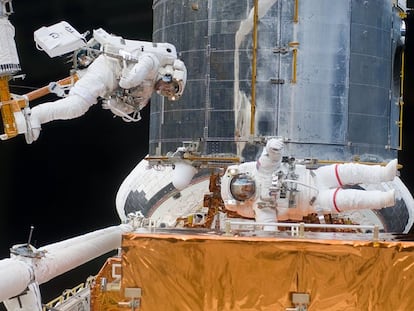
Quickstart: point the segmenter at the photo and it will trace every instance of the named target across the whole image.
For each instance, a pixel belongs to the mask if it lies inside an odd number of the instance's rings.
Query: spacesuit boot
[[[332,189],[321,191],[317,198],[317,202],[323,212],[330,213],[337,213],[345,211],[367,209],[380,209],[386,207],[390,207],[395,205],[395,190],[393,189],[385,192],[376,190],[371,191],[367,191],[352,189],[346,189],[339,188],[335,189]]]
[[[30,144],[35,141],[39,137],[41,129],[41,123],[38,117],[32,115],[32,110],[27,107],[20,111],[14,112],[15,122],[17,128],[18,134],[25,134],[26,143]]]
[[[349,163],[332,165],[320,167],[315,171],[319,185],[326,188],[339,187],[344,185],[365,184],[375,184],[383,182],[391,181],[395,178],[397,171],[397,159],[394,159],[385,166],[375,165],[367,165],[355,163]]]
[[[256,203],[254,207],[255,217],[255,221],[258,223],[266,223],[275,222],[277,221],[276,217],[277,217],[276,213],[276,209],[269,207],[265,206],[261,207],[259,203],[259,207]],[[263,228],[264,231],[276,231],[278,227],[272,226],[266,226],[266,224]]]
[[[37,140],[40,134],[41,129],[41,125],[40,121],[37,117],[33,117],[31,114],[29,121],[27,133],[26,138],[27,143],[32,143],[32,142]]]

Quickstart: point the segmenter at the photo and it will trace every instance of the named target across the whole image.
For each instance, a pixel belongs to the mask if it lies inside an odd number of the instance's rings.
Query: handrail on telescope
[[[400,88],[399,107],[400,107],[399,120],[397,124],[399,128],[399,143],[398,150],[402,150],[403,138],[403,110],[404,102],[403,98],[404,94],[404,78],[405,78],[404,74],[405,58],[405,54],[403,49],[401,56],[401,62],[400,83]]]
[[[294,23],[298,23],[299,9],[298,10],[299,6],[299,0],[295,0],[294,13],[294,17],[293,19]]]
[[[373,237],[372,238],[373,241],[379,241],[379,225],[357,225],[335,224],[317,224],[300,222],[298,223],[271,222],[267,223],[262,222],[246,221],[235,221],[227,220],[225,224],[225,235],[231,235],[233,225],[234,226],[239,226],[239,230],[243,227],[251,227],[255,228],[262,226],[269,226],[275,227],[275,231],[277,232],[277,227],[291,228],[291,235],[295,237],[305,238],[305,229],[308,228],[336,229],[368,230],[372,230]]]
[[[254,0],[253,24],[253,45],[252,68],[252,75],[251,98],[251,111],[250,130],[250,134],[253,136],[255,133],[255,123],[256,101],[256,85],[257,63],[257,39],[258,17],[258,0]]]

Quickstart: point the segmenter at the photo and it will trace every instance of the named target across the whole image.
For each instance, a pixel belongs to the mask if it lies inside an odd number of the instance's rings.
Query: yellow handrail
[[[294,23],[298,23],[299,10],[298,5],[299,7],[299,0],[295,0],[294,13],[294,17],[293,19]]]
[[[401,56],[401,64],[400,85],[400,97],[399,104],[400,108],[399,121],[397,122],[399,129],[399,143],[398,150],[402,150],[403,138],[403,109],[404,103],[403,99],[404,91],[404,74],[405,58],[405,54],[403,49]]]
[[[257,63],[257,41],[258,7],[258,0],[254,0],[253,31],[253,48],[252,67],[252,71],[251,102],[251,111],[250,130],[250,134],[253,136],[255,133],[255,122],[256,100],[256,85]]]
[[[295,84],[297,81],[297,50],[296,48],[292,50],[293,55],[292,56],[293,60],[292,69],[292,78],[291,83]]]
[[[292,48],[292,76],[291,83],[295,84],[297,81],[297,55],[298,51],[297,47],[299,46],[299,42],[293,41],[294,42],[289,42],[289,47]]]

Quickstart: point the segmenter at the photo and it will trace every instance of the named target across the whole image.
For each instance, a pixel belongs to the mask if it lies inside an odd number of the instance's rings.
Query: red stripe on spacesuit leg
[[[339,187],[337,188],[336,189],[333,195],[333,203],[335,210],[339,213],[341,212],[336,203],[336,197],[338,192],[341,188]]]
[[[338,168],[339,164],[336,164],[335,167],[335,174],[337,181],[340,187],[341,186],[342,188],[343,184],[339,176]]]

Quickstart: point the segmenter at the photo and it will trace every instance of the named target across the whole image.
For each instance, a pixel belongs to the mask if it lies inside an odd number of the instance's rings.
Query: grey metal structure
[[[368,161],[381,161],[396,157],[399,144],[399,115],[401,54],[403,47],[402,21],[398,5],[389,0],[258,0],[257,56],[256,61],[257,68],[254,133],[250,132],[252,86],[253,16],[254,0],[154,0],[154,41],[169,42],[176,46],[189,71],[186,90],[181,100],[175,103],[154,97],[151,104],[150,155],[163,155],[181,145],[183,141],[198,140],[205,142],[202,152],[206,154],[229,153],[241,155],[248,161],[256,156],[256,148],[247,143],[252,136],[281,136],[287,139],[287,153],[299,158],[316,158],[330,160],[350,160],[356,156]]]

